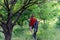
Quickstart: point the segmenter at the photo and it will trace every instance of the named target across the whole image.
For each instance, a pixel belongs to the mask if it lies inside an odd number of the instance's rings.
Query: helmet
[[[34,17],[34,15],[33,13],[31,17]]]

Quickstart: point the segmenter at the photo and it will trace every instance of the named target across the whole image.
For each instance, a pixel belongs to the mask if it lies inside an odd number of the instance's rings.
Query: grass
[[[42,29],[42,27],[39,27],[37,34],[37,39],[40,40],[60,40],[60,31],[59,33],[60,29],[51,28],[46,30]],[[33,40],[33,38],[28,26],[26,27],[21,28],[20,26],[16,25],[13,30],[12,35],[12,40]],[[3,33],[0,33],[0,40],[4,40],[4,36]]]

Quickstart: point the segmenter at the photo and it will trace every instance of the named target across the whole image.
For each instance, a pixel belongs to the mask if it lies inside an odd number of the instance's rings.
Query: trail
[[[60,40],[60,28],[55,30],[57,31],[56,32],[54,40]]]

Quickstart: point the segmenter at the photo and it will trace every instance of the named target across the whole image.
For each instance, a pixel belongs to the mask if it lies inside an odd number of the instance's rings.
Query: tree
[[[0,7],[1,5],[0,10],[1,8],[0,12],[1,10],[0,17],[0,26],[2,27],[3,31],[0,31],[4,33],[5,39],[6,40],[11,40],[12,32],[13,28],[15,24],[18,20],[24,11],[29,7],[35,4],[41,3],[40,4],[42,3],[46,0],[42,0],[44,1],[42,2],[43,1],[39,2],[41,0],[0,0]],[[17,4],[18,6],[19,7],[16,6]],[[15,17],[14,19],[12,18]],[[16,8],[17,8],[17,9],[16,10]],[[2,10],[3,10],[3,11],[2,12]]]

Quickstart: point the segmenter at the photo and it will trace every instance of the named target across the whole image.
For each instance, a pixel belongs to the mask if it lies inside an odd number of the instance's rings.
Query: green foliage
[[[47,3],[41,5],[40,7],[40,11],[39,15],[40,13],[40,18],[44,20],[50,19],[56,16],[57,12],[56,14],[57,8],[56,9],[52,9],[55,7],[51,5],[55,4],[53,3],[51,4],[47,2]]]
[[[48,27],[48,24],[44,23],[46,24],[41,24],[41,26],[45,31]]]
[[[0,14],[5,17],[3,17],[5,21],[6,19],[7,21],[7,11],[2,7],[0,7]]]
[[[16,4],[15,5],[14,7],[13,5],[12,11],[15,12],[22,7],[23,4],[22,3],[23,1],[22,0],[18,0]]]
[[[26,10],[25,10],[17,22],[20,26],[23,26],[23,22],[26,20],[28,20],[28,16],[29,18],[32,12],[32,11],[28,9]]]
[[[60,28],[60,17],[59,15],[58,20],[56,23],[56,28]]]

